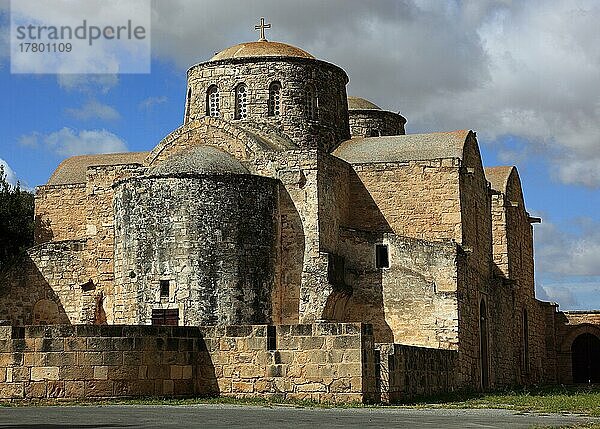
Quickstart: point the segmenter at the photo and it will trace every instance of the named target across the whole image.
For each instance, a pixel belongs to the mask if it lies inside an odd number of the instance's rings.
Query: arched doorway
[[[482,389],[487,389],[489,386],[489,373],[488,340],[487,315],[486,305],[483,298],[480,303],[480,347],[481,369],[481,385]]]
[[[571,346],[572,372],[574,383],[600,383],[600,339],[594,335],[589,333],[585,333],[578,336],[573,342]]]

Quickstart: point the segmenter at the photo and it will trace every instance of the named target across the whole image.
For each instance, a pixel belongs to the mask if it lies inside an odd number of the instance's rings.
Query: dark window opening
[[[345,283],[345,261],[343,257],[330,253],[328,256],[328,282],[333,285],[343,287]]]
[[[276,338],[276,327],[272,325],[268,325],[270,326],[267,326],[267,350],[272,351],[276,350],[277,349]]]
[[[152,325],[159,326],[177,326],[179,320],[178,313],[178,309],[152,309]]]
[[[388,268],[390,267],[389,258],[388,246],[383,244],[377,244],[376,247],[376,268]]]
[[[163,297],[169,297],[170,295],[170,281],[168,280],[160,280],[160,296]]]
[[[381,135],[379,130],[375,129],[371,129],[368,134],[369,137],[380,137]]]

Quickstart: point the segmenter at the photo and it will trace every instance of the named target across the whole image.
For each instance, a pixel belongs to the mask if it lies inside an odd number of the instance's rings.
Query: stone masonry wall
[[[464,263],[459,266],[457,294],[459,321],[459,346],[458,381],[461,386],[474,386],[487,388],[492,385],[494,367],[490,361],[494,348],[493,344],[496,340],[490,332],[493,325],[506,322],[491,318],[491,311],[497,303],[490,297],[492,266],[491,198],[488,183],[485,176],[478,146],[473,133],[469,133],[463,149],[463,159],[459,174],[460,193],[459,197],[462,229],[460,243]],[[484,342],[488,350],[487,357],[482,352]],[[488,328],[482,332],[481,328],[484,324]],[[480,312],[483,302],[485,313]],[[486,377],[482,377],[485,371]]]
[[[451,243],[429,242],[386,234],[380,234],[343,230],[338,254],[344,258],[345,284],[351,289],[346,299],[342,294],[334,304],[333,321],[365,321],[373,325],[376,342],[395,342],[409,345],[451,349],[457,349],[458,314],[456,293],[457,287],[457,246]],[[376,268],[375,257],[375,244],[388,245],[390,268]]]
[[[398,344],[377,344],[380,354],[381,390],[382,402],[391,403],[396,403],[420,396],[426,396],[451,392],[457,388],[456,375],[456,368],[458,360],[458,351],[409,346]]]
[[[525,206],[519,178],[515,168],[510,168],[505,185],[492,191],[492,231],[495,286],[490,292],[490,302],[495,304],[490,309],[491,321],[504,321],[493,325],[492,332],[494,341],[490,342],[494,350],[493,354],[494,382],[495,386],[539,383],[546,380],[545,366],[553,361],[547,352],[547,334],[545,308],[535,299],[533,265],[533,232]]]
[[[326,402],[375,402],[379,400],[376,381],[374,345],[368,324],[319,324],[309,325],[198,327],[104,326],[78,326],[0,327],[0,400],[37,399],[49,398],[68,399],[155,396],[209,396],[263,397],[276,396],[286,399],[305,399]]]
[[[14,325],[57,324],[69,324],[69,318],[62,305],[61,298],[50,286],[34,262],[29,256],[25,256],[20,262],[0,273],[0,320],[9,322]]]
[[[121,323],[150,324],[153,309],[178,309],[182,325],[196,325],[266,323],[271,321],[272,293],[276,280],[275,274],[276,256],[277,183],[269,178],[246,175],[168,175],[142,177],[118,183],[115,191],[116,281],[115,290],[117,301],[116,319]],[[169,283],[168,297],[161,295],[161,281]]]
[[[277,396],[286,399],[296,399],[326,402],[376,402],[380,399],[376,387],[374,344],[369,325],[360,324],[317,323],[305,325],[275,325],[275,333],[271,337],[267,326],[233,326],[204,329],[208,348],[220,394],[224,396],[249,397],[262,397]]]
[[[211,369],[201,367],[198,363],[202,361],[200,355],[205,352],[204,342],[198,328],[134,326],[98,326],[80,325],[74,326],[0,327],[0,400],[35,399],[55,398],[60,399],[82,399],[120,397],[159,396],[187,396],[213,393],[216,386],[209,384],[214,380],[204,376]]]
[[[40,186],[36,189],[35,198],[35,218],[36,222],[35,231],[36,244],[48,241],[55,241],[75,239],[80,239],[86,236],[86,192],[85,184],[76,184],[72,185],[52,185]]]
[[[94,302],[92,293],[85,285],[90,284],[90,273],[88,269],[86,246],[86,240],[69,240],[64,241],[44,243],[29,250],[29,255],[43,279],[40,283],[49,285],[57,298],[61,308],[68,318],[69,323],[73,324],[84,323],[93,323],[93,307],[89,309],[90,304]]]
[[[349,115],[350,131],[352,137],[372,137],[383,136],[404,135],[406,131],[404,127],[406,120],[401,116],[392,112],[373,110],[350,110]]]
[[[426,242],[419,240],[400,237],[385,233],[383,243],[389,245],[390,268],[382,270],[383,295],[386,320],[394,335],[394,342],[410,345],[448,349],[458,349],[458,339],[457,268],[457,246],[453,243]]]
[[[93,315],[98,311],[103,314],[102,318],[106,318],[106,322],[110,324],[115,323],[115,307],[117,300],[114,291],[114,248],[115,244],[114,229],[114,214],[113,203],[114,191],[113,186],[114,182],[139,174],[142,170],[140,165],[116,165],[114,166],[98,166],[88,168],[87,173],[85,215],[87,242],[87,268],[93,283],[92,300],[88,300],[89,313]],[[89,322],[95,322],[92,318]]]
[[[356,175],[351,178],[351,196],[363,196],[366,188],[373,204],[365,204],[364,198],[357,200],[353,199],[350,205],[353,207],[349,226],[357,229],[387,231],[404,236],[429,240],[455,239],[459,244],[462,239],[460,198],[459,193],[459,170],[460,162],[457,158],[419,162],[367,164],[353,165]]]

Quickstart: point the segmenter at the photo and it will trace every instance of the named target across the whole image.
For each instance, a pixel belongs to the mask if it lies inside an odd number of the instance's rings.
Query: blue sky
[[[599,2],[591,0],[380,0],[368,2],[356,0],[307,0],[303,1],[257,0],[233,1],[153,0],[152,47],[152,70],[150,74],[112,75],[11,75],[7,42],[8,2],[0,0],[0,88],[3,94],[0,110],[1,133],[0,158],[20,181],[31,187],[44,183],[61,160],[70,155],[108,151],[149,151],[160,139],[181,124],[185,95],[185,71],[190,65],[210,58],[213,53],[233,44],[258,38],[252,28],[261,15],[274,25],[267,37],[302,47],[317,57],[342,66],[350,76],[349,93],[367,98],[384,108],[401,112],[408,120],[408,133],[462,129],[474,129],[478,134],[485,165],[517,165],[522,179],[528,210],[545,221],[535,227],[538,294],[541,298],[558,301],[563,309],[600,308],[600,87]]]

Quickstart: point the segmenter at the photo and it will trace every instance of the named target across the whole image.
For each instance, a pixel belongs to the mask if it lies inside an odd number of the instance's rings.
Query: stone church
[[[347,72],[296,47],[262,39],[229,47],[188,70],[183,124],[147,152],[77,156],[62,161],[46,184],[35,189],[36,246],[30,250],[28,262],[0,278],[0,317],[15,326],[5,329],[4,355],[25,340],[25,358],[7,363],[0,377],[0,397],[28,398],[36,382],[40,397],[120,396],[215,393],[242,396],[278,395],[319,400],[396,400],[405,395],[539,383],[600,382],[600,313],[559,312],[556,304],[537,301],[534,290],[533,224],[541,220],[528,215],[516,167],[483,167],[475,131],[405,134],[406,118],[346,92]],[[158,377],[146,359],[148,341],[179,336],[179,348],[168,353],[183,353],[182,344],[191,344],[183,363]],[[27,353],[42,362],[54,353],[68,354],[72,338],[84,339],[68,366],[27,364]],[[125,355],[111,364],[115,351],[132,328],[147,342],[133,341],[122,353],[140,353],[135,364]],[[125,381],[117,376],[134,364],[138,369]],[[75,367],[83,371],[78,380],[63,376]],[[37,337],[63,345],[39,346]],[[6,385],[24,384],[9,396]],[[95,364],[93,352],[107,355]],[[246,369],[229,370],[224,361]],[[94,340],[114,336],[112,344]]]

